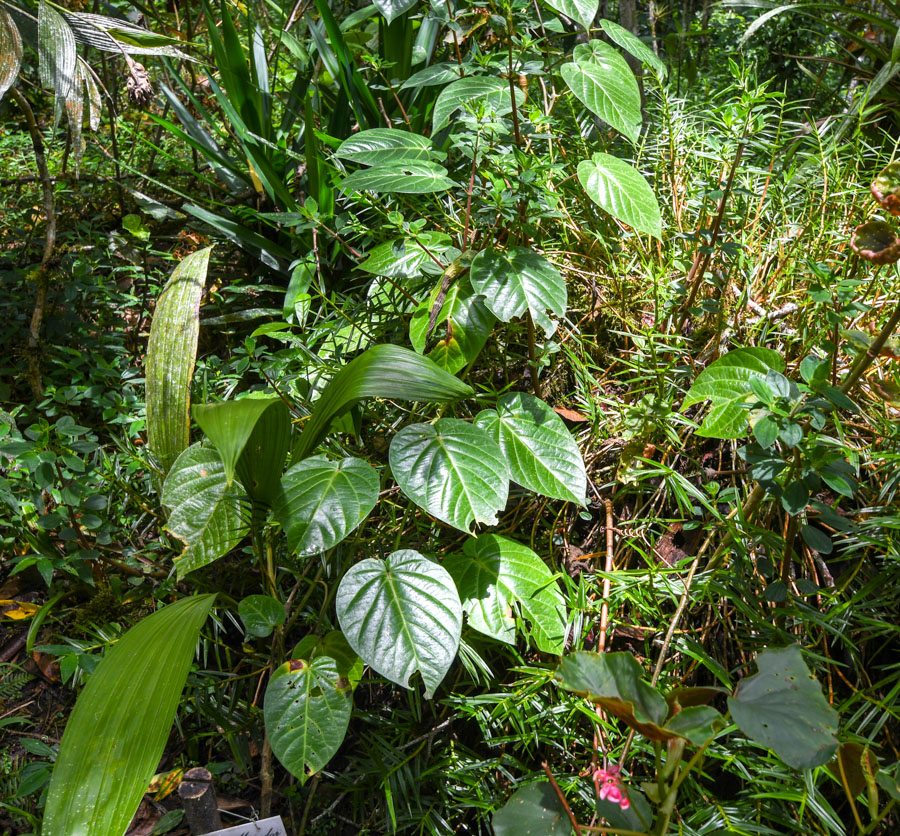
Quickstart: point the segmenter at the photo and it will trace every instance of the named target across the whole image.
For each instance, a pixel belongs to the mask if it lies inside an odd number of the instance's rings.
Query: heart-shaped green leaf
[[[202,627],[216,596],[203,595],[183,599],[159,610],[128,630],[106,653],[84,687],[67,722],[50,783],[41,832],[47,836],[120,836],[125,832],[162,757]]]
[[[524,102],[524,92],[516,86],[512,88],[508,80],[492,76],[471,76],[451,83],[441,91],[435,103],[433,114],[433,134],[450,124],[450,116],[459,109],[471,105],[480,105],[500,116],[510,113],[514,96],[517,108]]]
[[[576,60],[562,66],[560,71],[564,81],[577,98],[593,113],[636,144],[640,134],[642,120],[640,93],[635,77],[624,58],[614,49],[599,41],[591,41],[580,53],[576,54]]]
[[[573,832],[569,818],[556,793],[548,782],[538,782],[519,789],[512,795],[503,807],[495,812],[492,819],[492,824],[495,836],[523,836],[523,834],[539,834],[543,836],[570,836]]]
[[[599,8],[599,0],[545,0],[546,4],[552,9],[568,17],[581,25],[585,30],[589,31],[596,16]]]
[[[686,739],[696,746],[704,746],[726,725],[722,715],[716,710],[709,706],[692,706],[682,710],[670,718],[664,726],[666,730]]]
[[[828,763],[837,751],[838,743],[834,735],[838,725],[838,715],[825,698],[818,682],[805,665],[800,649],[796,644],[780,649],[762,651],[757,658],[758,673],[740,681],[734,696],[728,698],[728,705],[735,722],[750,738],[774,751],[785,763],[797,769],[808,769]]]
[[[239,484],[228,486],[221,457],[216,449],[195,444],[181,454],[171,469],[163,485],[162,504],[172,509],[165,529],[185,542],[185,550],[174,560],[179,578],[225,555],[237,546],[249,530],[239,497],[242,489]]]
[[[257,594],[243,598],[238,605],[238,612],[247,635],[253,637],[264,638],[270,635],[276,627],[284,623],[286,615],[284,605],[276,599],[268,595]]]
[[[321,455],[302,460],[288,470],[281,479],[281,488],[275,499],[274,511],[287,536],[289,549],[300,555],[318,554],[332,548],[362,523],[374,507],[378,499],[379,483],[378,474],[373,467],[361,459],[353,458],[331,461]]]
[[[582,457],[575,441],[561,419],[546,403],[527,393],[516,392],[503,395],[498,400],[496,410],[483,410],[476,418],[475,424],[484,429],[497,443],[505,455],[512,480],[537,493],[583,505],[587,489],[587,477]]]
[[[650,186],[640,173],[629,164],[614,156],[598,152],[593,154],[591,160],[582,161],[577,168],[578,179],[591,199],[612,216],[638,231],[661,238],[661,218],[658,203]]]
[[[417,670],[421,673],[426,689],[426,698],[430,698],[446,674],[457,652],[462,624],[462,610],[457,591],[450,574],[438,564],[411,550],[393,552],[386,560],[366,559],[350,568],[341,580],[336,597],[337,615],[346,639],[357,654],[377,672],[399,685],[408,689],[410,676]]]
[[[567,291],[564,279],[550,262],[530,249],[522,247],[513,247],[506,251],[489,249],[478,253],[472,260],[470,278],[474,291],[485,296],[485,305],[499,319],[506,322],[529,311],[535,323],[541,326],[547,335],[552,336],[557,324],[547,316],[546,311],[550,310],[559,317],[564,316],[567,305]]]
[[[353,162],[369,165],[387,165],[429,160],[431,155],[431,140],[424,136],[397,129],[376,128],[359,132],[343,141],[335,153],[339,158]]]
[[[723,439],[739,438],[746,433],[751,412],[741,405],[749,399],[757,399],[752,393],[751,380],[755,377],[763,382],[771,369],[780,373],[785,370],[785,361],[775,350],[757,347],[748,347],[730,351],[715,361],[702,371],[686,395],[682,410],[708,399],[712,402],[710,411],[697,434],[701,436]]]
[[[444,418],[433,424],[417,424],[404,427],[392,439],[389,454],[390,465],[395,479],[408,497],[433,516],[463,531],[467,531],[473,521],[496,525],[496,513],[505,507],[508,494],[508,471],[505,458],[500,448],[483,429],[458,419]]]
[[[416,5],[417,0],[374,0],[375,5],[378,10],[385,18],[388,24],[401,15],[407,12]]]
[[[563,598],[552,573],[542,559],[526,546],[497,535],[483,534],[465,541],[462,554],[449,554],[444,562],[444,566],[456,582],[469,624],[473,629],[509,644],[514,643],[516,620],[513,607],[517,607],[521,616],[519,622],[538,648],[547,653],[559,654],[563,651],[566,626],[566,610]]]
[[[406,161],[356,171],[348,175],[341,184],[341,190],[345,193],[367,191],[378,193],[422,194],[448,190],[457,184],[447,176],[447,170],[439,164],[426,161]]]
[[[380,244],[370,250],[366,259],[359,265],[359,269],[378,275],[394,278],[412,278],[421,274],[424,266],[436,264],[433,259],[438,258],[449,249],[451,242],[450,236],[440,232],[421,232],[414,238],[402,238]]]
[[[346,734],[352,710],[352,692],[349,681],[339,673],[337,662],[328,656],[319,655],[310,662],[300,659],[293,659],[285,663],[274,672],[266,691],[264,705],[264,719],[268,738],[273,752],[281,764],[303,784],[306,779],[323,768],[338,750]]]
[[[192,411],[194,418],[207,437],[214,443],[220,454],[224,465],[227,483],[230,485],[235,475],[237,463],[252,434],[257,422],[270,407],[284,406],[279,397],[248,397],[238,400],[194,406]]]

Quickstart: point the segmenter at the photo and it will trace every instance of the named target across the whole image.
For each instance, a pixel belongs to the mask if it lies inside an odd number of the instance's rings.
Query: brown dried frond
[[[142,64],[131,61],[129,65],[129,75],[126,86],[128,97],[131,103],[142,109],[148,106],[155,96],[149,74]]]

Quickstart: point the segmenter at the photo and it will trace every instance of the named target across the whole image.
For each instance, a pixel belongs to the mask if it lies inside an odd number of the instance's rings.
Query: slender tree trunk
[[[15,87],[11,87],[9,92],[24,115],[32,143],[39,180],[43,190],[43,206],[46,222],[45,245],[40,263],[34,275],[36,287],[36,296],[27,338],[28,358],[28,378],[34,400],[40,399],[43,392],[41,369],[41,335],[49,288],[49,266],[55,245],[56,235],[56,217],[54,191],[47,166],[42,137],[32,109],[26,98]]]

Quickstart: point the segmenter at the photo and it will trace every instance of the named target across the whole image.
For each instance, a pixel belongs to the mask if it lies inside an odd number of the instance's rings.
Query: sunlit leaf
[[[590,198],[613,217],[641,232],[661,238],[661,218],[658,202],[650,186],[640,173],[629,164],[615,156],[598,152],[593,154],[591,159],[580,162],[577,169],[578,178]]]
[[[447,170],[439,164],[425,161],[405,161],[358,170],[345,177],[341,184],[341,189],[344,193],[367,191],[378,193],[423,194],[447,190],[454,187],[456,183],[447,176]]]
[[[44,836],[123,836],[162,757],[193,657],[199,634],[215,598],[214,594],[187,598],[163,608],[131,628],[106,653],[81,692],[66,725],[50,783],[41,831]]]
[[[630,54],[654,70],[661,80],[665,79],[667,72],[666,66],[658,56],[648,46],[629,30],[612,21],[604,19],[600,21],[600,25],[611,40],[624,49]]]
[[[463,107],[483,107],[501,116],[511,112],[513,99],[518,107],[524,102],[524,92],[515,85],[512,89],[508,80],[492,76],[472,76],[453,82],[443,89],[436,100],[433,113],[433,134],[450,124],[450,116]]]
[[[347,641],[359,656],[377,672],[399,685],[409,688],[409,678],[418,670],[421,674],[426,688],[426,698],[430,698],[446,674],[457,652],[462,624],[462,610],[457,591],[450,574],[438,564],[411,550],[402,550],[391,553],[386,560],[366,559],[352,566],[341,579],[336,598],[337,615]]]
[[[389,456],[392,473],[405,494],[422,508],[435,517],[463,531],[468,531],[473,521],[491,525],[497,523],[496,514],[504,508],[507,500],[509,475],[505,458],[500,448],[483,429],[459,419],[441,418],[434,424],[417,424],[404,427],[392,439]]]
[[[62,16],[44,0],[40,0],[38,8],[39,68],[40,79],[43,86],[53,90],[57,108],[61,108],[75,80],[76,56],[75,40],[70,26]]]
[[[584,29],[589,31],[599,8],[599,0],[545,0],[546,4],[552,9],[566,16],[581,25]]]
[[[369,165],[401,165],[408,162],[427,161],[431,158],[432,143],[429,138],[406,131],[389,128],[376,128],[358,132],[342,142],[335,153],[339,158],[353,162]]]

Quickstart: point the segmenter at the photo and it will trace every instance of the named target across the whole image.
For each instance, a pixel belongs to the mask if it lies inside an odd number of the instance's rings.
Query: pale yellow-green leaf
[[[199,331],[199,305],[206,278],[211,247],[190,254],[176,267],[158,301],[151,326],[146,365],[146,405],[149,448],[156,458],[163,475],[167,472],[177,457],[189,444],[190,384],[194,369]]]

